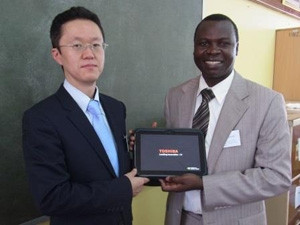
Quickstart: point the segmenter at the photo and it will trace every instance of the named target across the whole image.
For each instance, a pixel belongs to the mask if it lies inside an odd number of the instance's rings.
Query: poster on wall
[[[300,0],[282,0],[282,4],[291,8],[292,8],[297,11],[300,12]]]

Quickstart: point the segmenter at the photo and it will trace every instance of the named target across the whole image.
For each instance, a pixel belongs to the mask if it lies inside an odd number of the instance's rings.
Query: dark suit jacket
[[[100,94],[100,99],[116,142],[118,154],[120,171],[120,178],[116,177],[107,155],[98,137],[86,116],[62,85],[55,94],[40,102],[24,113],[23,122],[23,142],[24,156],[31,190],[37,205],[42,213],[50,216],[52,225],[118,225],[122,224],[127,225],[132,223],[131,205],[132,199],[132,189],[129,179],[124,174],[130,171],[130,160],[124,137],[126,133],[125,123],[126,111],[124,104],[110,97]]]

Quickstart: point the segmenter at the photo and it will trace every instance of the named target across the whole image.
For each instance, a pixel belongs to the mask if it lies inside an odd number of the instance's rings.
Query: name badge
[[[231,131],[231,132],[224,146],[224,148],[234,147],[239,146],[241,146],[240,134],[239,130],[235,130]]]

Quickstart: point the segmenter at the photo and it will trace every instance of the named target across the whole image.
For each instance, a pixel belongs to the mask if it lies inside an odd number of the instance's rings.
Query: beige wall
[[[220,13],[225,14],[233,19],[236,23],[240,32],[240,43],[239,54],[236,63],[236,69],[244,76],[265,86],[272,87],[274,49],[275,41],[275,30],[281,28],[296,27],[300,27],[300,21],[247,0],[204,0],[203,7],[203,15],[206,16],[213,13]],[[166,194],[162,192],[159,187],[146,187],[143,193],[134,199],[133,203],[134,225],[162,225],[164,216],[165,208]]]

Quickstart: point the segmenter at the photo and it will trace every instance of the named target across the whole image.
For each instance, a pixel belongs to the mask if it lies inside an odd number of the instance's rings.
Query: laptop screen
[[[186,173],[195,173],[201,175],[205,175],[207,171],[206,166],[206,158],[203,135],[202,135],[201,131],[193,129],[157,129],[138,129],[136,132],[135,165],[138,170],[138,175],[149,177],[163,177],[171,175],[178,175]]]

